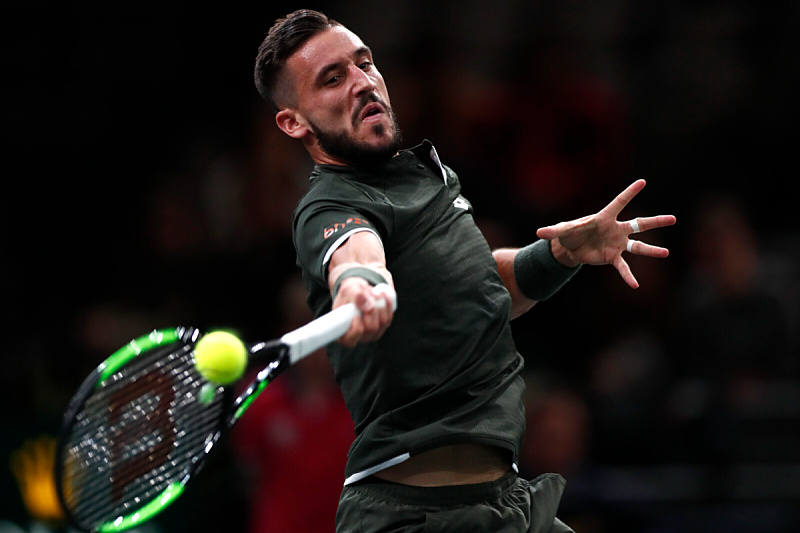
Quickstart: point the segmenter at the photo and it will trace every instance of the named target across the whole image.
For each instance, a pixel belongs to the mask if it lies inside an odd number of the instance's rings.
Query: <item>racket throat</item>
[[[256,345],[250,349],[252,355],[264,350],[273,355],[276,349],[279,354],[264,368],[257,374],[256,378],[247,388],[243,393],[238,396],[234,402],[231,415],[228,420],[228,428],[232,427],[273,379],[283,372],[286,369],[291,366],[289,346],[276,341],[264,344],[263,348]]]

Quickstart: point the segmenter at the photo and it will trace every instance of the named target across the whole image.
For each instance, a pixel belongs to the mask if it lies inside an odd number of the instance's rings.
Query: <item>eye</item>
[[[372,63],[369,61],[364,61],[358,65],[360,69],[365,70],[366,70],[371,67],[372,67]]]
[[[341,78],[338,74],[327,79],[327,82],[326,80],[325,85],[332,85],[338,82]]]

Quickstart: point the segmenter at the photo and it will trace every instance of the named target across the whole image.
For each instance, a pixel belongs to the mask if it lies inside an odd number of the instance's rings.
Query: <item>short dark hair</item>
[[[293,12],[282,18],[276,20],[258,49],[254,73],[255,83],[259,93],[273,108],[275,112],[279,110],[288,96],[280,93],[280,76],[289,57],[312,37],[332,27],[342,25],[320,12],[306,9],[301,9]]]

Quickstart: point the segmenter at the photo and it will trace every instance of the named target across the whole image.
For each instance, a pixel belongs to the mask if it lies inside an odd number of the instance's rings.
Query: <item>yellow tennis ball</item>
[[[247,366],[248,351],[243,342],[231,333],[223,331],[216,331],[207,334],[199,340],[194,349],[195,361],[195,367],[202,376],[209,381],[223,385],[229,384],[240,378]]]

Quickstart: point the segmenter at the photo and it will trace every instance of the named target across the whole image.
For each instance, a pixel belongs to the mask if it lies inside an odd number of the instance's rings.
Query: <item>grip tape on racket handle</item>
[[[325,346],[341,337],[346,333],[355,317],[359,315],[359,311],[353,302],[335,309],[300,328],[284,335],[280,340],[289,347],[289,358],[291,365],[320,348]],[[373,288],[373,294],[378,295],[385,294],[391,302],[393,311],[397,309],[397,300],[395,291],[388,284],[379,284]],[[376,308],[381,308],[385,306],[385,300],[381,298],[375,301]]]

